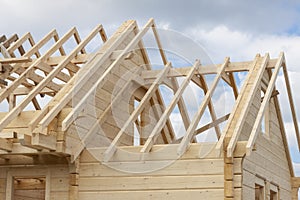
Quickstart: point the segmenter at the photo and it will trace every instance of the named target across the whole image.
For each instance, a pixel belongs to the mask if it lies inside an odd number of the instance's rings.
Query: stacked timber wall
[[[84,151],[80,158],[79,177],[79,199],[112,199],[183,199],[188,200],[197,199],[223,199],[224,195],[224,163],[223,158],[216,157],[213,152],[207,153],[214,144],[206,144],[205,151],[205,158],[199,158],[199,153],[205,145],[197,144],[193,144],[189,150],[180,159],[176,159],[176,149],[178,145],[155,146],[153,151],[164,151],[162,153],[145,156],[143,161],[138,161],[138,155],[126,156],[126,153],[118,150],[108,165],[101,163],[92,156],[88,151]],[[235,195],[241,197],[241,162],[242,158],[236,158],[234,164],[235,180],[234,184],[236,188]],[[141,147],[124,147],[126,151],[137,152]],[[139,171],[146,171],[143,173],[128,173],[124,171],[134,170]],[[98,149],[98,155],[102,154],[104,150]]]
[[[255,199],[255,187],[259,186],[261,191],[261,195],[268,199],[292,199],[291,188],[291,173],[289,167],[288,160],[291,159],[287,156],[286,149],[288,152],[288,147],[283,144],[285,136],[281,135],[285,132],[280,129],[280,120],[276,110],[279,108],[276,104],[277,98],[276,96],[270,100],[265,116],[261,132],[256,141],[256,150],[250,156],[246,156],[243,162],[243,199]],[[248,135],[251,131],[251,125],[255,121],[261,102],[261,93],[260,89],[256,93],[253,103],[242,132],[241,138],[245,137],[246,138],[250,136]],[[267,80],[266,73],[263,77]]]

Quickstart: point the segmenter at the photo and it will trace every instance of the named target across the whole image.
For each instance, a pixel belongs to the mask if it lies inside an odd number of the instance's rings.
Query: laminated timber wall
[[[211,151],[216,143],[208,144],[193,144],[185,154],[179,159],[175,152],[178,147],[176,144],[170,145],[154,145],[153,152],[161,150],[160,154],[150,155],[141,162],[138,156],[127,156],[122,150],[138,153],[141,147],[124,147],[117,151],[109,164],[104,163],[100,164],[88,151],[84,151],[80,156],[79,179],[79,199],[110,199],[114,200],[119,199],[184,199],[190,200],[195,199],[223,199],[224,195],[224,163],[223,159],[215,155],[214,151]],[[236,199],[241,199],[242,191],[242,169],[243,145],[241,142],[236,149],[234,165],[234,171],[235,175],[234,180],[234,194]],[[135,168],[138,171],[145,171],[142,173],[131,173],[127,172]],[[104,153],[105,149],[94,150],[98,153],[99,157]],[[201,149],[205,157],[199,159],[199,152]]]
[[[251,155],[244,158],[242,166],[243,170],[242,172],[243,180],[242,184],[243,190],[243,199],[255,199],[255,184],[263,187],[265,198],[272,199],[270,191],[277,193],[278,197],[273,197],[273,199],[285,199],[292,199],[292,185],[291,180],[293,169],[291,169],[289,164],[290,160],[289,154],[286,151],[288,147],[283,142],[286,138],[284,130],[282,126],[282,120],[280,114],[278,116],[279,107],[277,98],[275,95],[268,104],[265,116],[265,123],[256,141],[256,150]],[[243,128],[241,138],[247,138],[249,133],[249,124],[253,123],[258,113],[259,107],[261,103],[261,92],[259,88],[255,95],[253,104],[249,114],[246,119],[247,123]],[[264,77],[265,80],[269,80],[269,76],[265,72]]]
[[[16,192],[24,200],[29,193],[37,195],[33,198],[58,199],[201,199],[296,199],[300,181],[294,174],[278,100],[275,83],[279,70],[283,69],[297,140],[300,141],[299,132],[283,52],[276,58],[270,59],[269,54],[257,55],[254,60],[241,62],[231,62],[227,56],[222,64],[202,66],[198,59],[191,66],[176,68],[168,61],[159,38],[154,21],[150,19],[140,31],[134,20],[125,21],[120,27],[108,40],[101,25],[97,26],[82,42],[77,31],[74,27],[60,39],[56,31],[52,31],[39,42],[35,43],[29,32],[20,38],[16,34],[8,39],[4,36],[0,37],[0,48],[2,56],[0,60],[0,101],[8,104],[8,112],[0,112],[0,199],[17,199]],[[212,98],[217,87],[221,81],[233,92],[233,109],[224,116],[217,116]],[[153,70],[142,39],[149,30],[153,30],[153,34],[162,62],[163,67]],[[190,116],[183,98],[183,94],[189,84],[193,84],[203,92],[204,96],[194,115]],[[182,137],[176,137],[170,115],[177,105],[185,130]],[[99,32],[104,44],[95,52],[88,52],[85,47]],[[208,130],[214,130],[208,134],[216,134],[217,142],[198,142],[196,137]],[[170,102],[166,105],[159,88],[162,84],[173,92]],[[71,53],[66,53],[62,45],[74,36],[77,45]],[[237,72],[248,73],[240,89],[235,79]],[[212,122],[200,127],[200,121],[205,112],[210,116]],[[46,53],[41,53],[40,49],[53,37],[54,43]],[[38,100],[46,95],[51,99],[46,105],[40,104]],[[206,77],[213,74],[214,78],[210,86],[207,85]],[[26,40],[32,47],[28,50],[22,46]],[[34,110],[25,109],[29,102],[33,104]],[[17,96],[25,95],[21,102],[16,101]],[[225,123],[224,130],[220,130],[220,123]],[[179,85],[177,77],[183,78]],[[129,94],[130,99],[123,98]],[[36,188],[30,187],[31,182]],[[117,108],[118,113],[112,112]]]

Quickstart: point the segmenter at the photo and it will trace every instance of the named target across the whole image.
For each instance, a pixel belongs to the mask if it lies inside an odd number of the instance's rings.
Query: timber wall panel
[[[171,160],[176,157],[170,152],[176,153],[177,145],[154,145],[152,153],[146,155],[143,160],[137,161],[137,157],[127,155],[123,151],[139,152],[141,147],[122,147],[123,150],[117,150],[115,154],[107,165],[96,160],[89,151],[84,150],[80,156],[79,179],[79,199],[86,199],[159,199],[223,199],[224,191],[224,163],[223,158],[216,157],[213,152],[207,154],[205,158],[199,158],[199,152],[201,148],[207,152],[212,147],[214,147],[215,143],[200,145],[202,144],[192,144],[186,153],[179,159]],[[242,177],[241,175],[242,171],[241,167],[242,157],[234,159],[234,178],[235,196],[241,198]],[[104,149],[96,149],[92,154],[101,155],[106,150]],[[146,170],[142,173],[130,173],[125,171],[135,170]],[[238,144],[237,149],[242,146]],[[155,155],[156,151],[160,152]]]
[[[291,192],[290,173],[287,158],[285,152],[283,143],[282,138],[278,124],[278,120],[273,101],[271,100],[269,104],[270,112],[269,133],[259,133],[256,144],[256,151],[252,152],[251,157],[245,157],[243,164],[243,197],[246,199],[251,199],[253,198],[247,198],[256,193],[254,189],[256,174],[264,178],[269,182],[272,182],[279,185],[280,189],[280,199],[291,199]]]

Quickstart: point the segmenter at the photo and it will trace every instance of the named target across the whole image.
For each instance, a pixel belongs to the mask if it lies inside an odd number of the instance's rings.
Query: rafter
[[[236,104],[236,110],[239,110],[239,115],[235,114],[236,121],[232,122],[233,121],[228,121],[230,122],[227,127],[230,129],[226,129],[224,130],[229,130],[227,134],[228,134],[227,137],[230,138],[227,147],[227,155],[228,157],[232,157],[234,149],[239,137],[241,132],[242,126],[246,118],[248,112],[250,108],[254,95],[253,95],[260,85],[260,81],[266,68],[267,64],[269,60],[269,54],[266,54],[264,58],[263,58],[261,62],[255,62],[253,67],[251,71],[249,72],[245,87],[241,90],[243,90],[243,94],[240,99],[236,101],[240,104]],[[219,142],[221,141],[220,139]]]
[[[177,90],[170,104],[164,112],[161,117],[157,123],[155,127],[149,136],[142,149],[141,150],[142,153],[145,153],[150,151],[155,142],[159,135],[159,134],[166,122],[171,113],[181,97],[185,89],[188,85],[194,73],[198,68],[200,64],[199,61],[196,61],[193,67],[190,71],[189,73],[184,81]]]
[[[210,100],[208,104],[209,111],[211,116],[211,118],[213,122],[215,121],[217,117],[216,118],[216,114],[212,101]],[[205,77],[200,75],[200,80],[203,86],[204,94],[206,94],[207,93],[209,89],[206,83],[205,78]],[[221,133],[220,129],[218,125],[215,126],[215,130],[218,140],[220,137]]]
[[[204,99],[201,104],[191,123],[178,148],[177,153],[180,155],[182,155],[186,150],[191,140],[194,135],[195,130],[204,112],[206,107],[211,100],[211,97],[216,88],[218,83],[221,78],[221,76],[229,62],[229,58],[226,58],[223,64],[220,68],[213,82],[211,87],[207,92],[205,95]]]
[[[298,146],[298,151],[300,151],[300,136],[298,122],[296,114],[296,110],[295,108],[293,99],[291,89],[290,83],[287,70],[285,63],[283,65],[283,72],[285,80],[286,87],[289,101],[289,103],[292,115],[293,122],[296,135]]]
[[[282,65],[285,61],[284,55],[285,54],[281,53],[277,62],[274,70],[270,80],[266,91],[262,102],[261,104],[257,115],[249,138],[246,146],[246,150],[248,157],[251,153],[256,140],[258,134],[260,130],[260,127],[263,116],[267,107],[267,105],[271,97],[274,87],[277,76]]]
[[[113,155],[116,150],[117,146],[121,141],[121,138],[128,127],[136,120],[143,110],[150,99],[155,93],[159,86],[162,82],[164,79],[166,74],[169,70],[171,67],[171,63],[167,63],[167,64],[161,72],[157,77],[153,84],[151,86],[147,91],[145,95],[140,102],[138,106],[133,112],[125,123],[112,142],[105,152],[104,155],[104,161],[107,162]]]

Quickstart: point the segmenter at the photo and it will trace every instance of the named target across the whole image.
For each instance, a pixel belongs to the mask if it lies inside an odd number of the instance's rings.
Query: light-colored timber
[[[281,110],[289,107],[297,141],[296,149],[300,147],[300,138],[295,107],[284,52],[272,59],[269,54],[255,56],[253,60],[239,61],[226,57],[224,62],[219,64],[201,64],[201,58],[197,58],[184,68],[165,50],[154,20],[150,19],[140,30],[135,20],[125,21],[111,36],[107,36],[102,25],[97,25],[83,40],[75,27],[62,36],[54,29],[36,42],[30,31],[20,37],[16,34],[9,37],[0,34],[0,199],[73,199],[77,200],[106,199],[174,199],[211,199],[259,199],[290,199],[297,200],[300,180],[295,174],[287,140],[287,134]],[[289,105],[281,105],[277,95],[284,95],[286,91],[281,91],[275,86],[279,76],[284,79]],[[152,50],[156,50],[161,63],[151,63]],[[145,40],[150,34],[157,49],[152,46],[148,50]],[[238,72],[246,75],[246,79],[239,79]],[[170,41],[175,44],[179,41]]]

